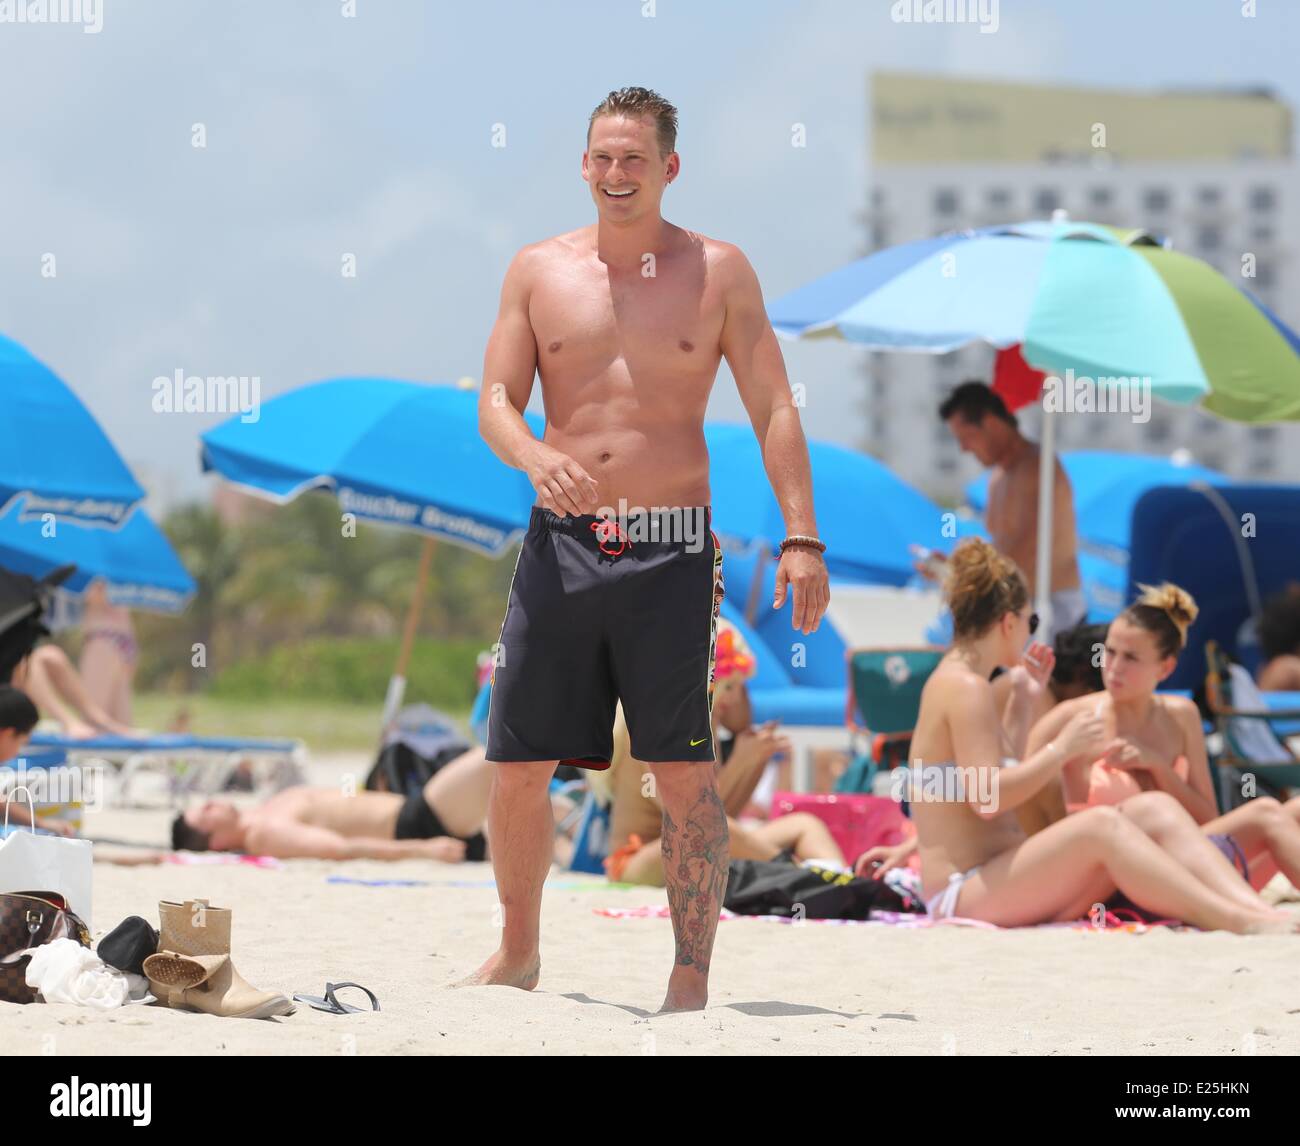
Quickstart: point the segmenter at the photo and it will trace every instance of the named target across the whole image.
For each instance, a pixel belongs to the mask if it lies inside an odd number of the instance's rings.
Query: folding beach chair
[[[946,651],[939,646],[851,649],[847,653],[848,688],[845,719],[854,745],[855,759],[834,786],[836,792],[871,792],[876,773],[907,763],[911,740],[918,716],[922,688]]]
[[[1214,762],[1217,766],[1216,787],[1220,809],[1223,813],[1244,802],[1240,793],[1242,776],[1252,775],[1263,792],[1285,799],[1289,789],[1300,789],[1300,761],[1274,730],[1273,722],[1300,719],[1300,710],[1269,709],[1258,687],[1243,666],[1232,663],[1215,640],[1206,641],[1207,672],[1206,683],[1206,703],[1213,717],[1217,746]]]

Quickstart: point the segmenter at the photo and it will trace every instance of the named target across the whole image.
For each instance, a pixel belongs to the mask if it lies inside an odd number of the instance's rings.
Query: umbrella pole
[[[400,708],[404,697],[407,672],[431,567],[435,543],[433,537],[425,537],[423,544],[415,587],[406,617],[399,657],[389,684],[383,712],[382,727],[386,732]]]
[[[1040,632],[1051,633],[1052,619],[1050,586],[1051,580],[1055,461],[1055,413],[1044,406],[1040,452],[1040,463],[1035,576],[1035,608],[1040,620]]]

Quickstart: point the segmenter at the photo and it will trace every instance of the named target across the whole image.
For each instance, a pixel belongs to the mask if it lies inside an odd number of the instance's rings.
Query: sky
[[[154,378],[184,374],[259,377],[263,399],[318,378],[363,374],[433,381],[479,376],[505,267],[518,247],[595,221],[580,163],[589,111],[612,89],[635,83],[656,89],[679,107],[682,172],[663,202],[667,220],[739,245],[753,263],[769,300],[864,253],[860,212],[869,194],[867,76],[879,68],[969,77],[1149,89],[1197,86],[1266,87],[1300,107],[1300,3],[1234,0],[1000,0],[993,35],[970,23],[923,24],[892,21],[892,0],[504,0],[433,0],[104,0],[98,33],[77,25],[0,22],[0,330],[50,365],[85,400],[149,491],[156,512],[205,492],[196,437],[223,415],[153,412]],[[860,431],[861,352],[840,344],[783,344],[791,379],[807,384],[806,432],[853,446]],[[724,363],[710,405],[711,417],[740,421],[745,416]],[[356,254],[356,278],[339,274],[344,251]],[[806,125],[806,147],[790,146],[792,124]],[[204,125],[206,147],[193,147],[194,124]],[[505,146],[492,146],[496,124],[505,125]],[[33,0],[0,0],[2,12]]]

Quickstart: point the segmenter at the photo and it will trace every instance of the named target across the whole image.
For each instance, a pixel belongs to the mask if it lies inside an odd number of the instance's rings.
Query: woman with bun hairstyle
[[[1024,651],[1036,626],[1024,580],[1016,566],[981,539],[964,540],[952,554],[944,591],[954,622],[954,642],[924,687],[913,741],[910,796],[928,910],[936,919],[958,915],[1008,927],[1078,919],[1119,891],[1141,908],[1202,927],[1243,933],[1288,932],[1300,927],[1287,913],[1206,885],[1128,817],[1111,806],[1091,807],[1058,821],[1027,838],[1015,814],[1015,809],[1057,779],[1068,760],[1100,757],[1106,746],[1106,724],[1093,708],[1081,707],[1061,719],[1062,705],[1052,711],[1056,730],[1046,743],[1023,755],[1020,751],[1035,690],[1043,688],[1054,662],[1051,650],[1036,642]],[[996,666],[1024,668],[1002,726],[989,676]]]
[[[1242,877],[1258,890],[1280,869],[1294,885],[1300,886],[1300,797],[1283,805],[1271,797],[1260,797],[1219,816],[1199,712],[1191,699],[1157,693],[1155,688],[1172,673],[1198,608],[1191,595],[1177,585],[1166,583],[1156,586],[1141,585],[1139,598],[1115,618],[1108,630],[1103,653],[1103,691],[1069,701],[1048,713],[1031,731],[1029,751],[1057,738],[1066,721],[1081,712],[1092,711],[1104,724],[1106,743],[1102,752],[1080,752],[1065,762],[1062,772],[1065,806],[1068,811],[1100,806],[1115,806],[1205,882],[1241,901],[1246,890]],[[1239,873],[1229,879],[1228,867],[1188,832],[1190,820]]]

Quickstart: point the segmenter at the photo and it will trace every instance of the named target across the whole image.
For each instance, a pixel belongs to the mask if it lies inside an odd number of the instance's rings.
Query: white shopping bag
[[[88,929],[92,928],[91,912],[92,900],[93,845],[90,841],[38,835],[33,831],[20,827],[0,840],[0,893],[48,891],[58,893],[66,899],[69,909],[83,921]],[[10,797],[26,789],[20,786],[6,794]],[[8,826],[8,799],[5,803],[4,824]],[[27,792],[29,808],[35,809]]]

